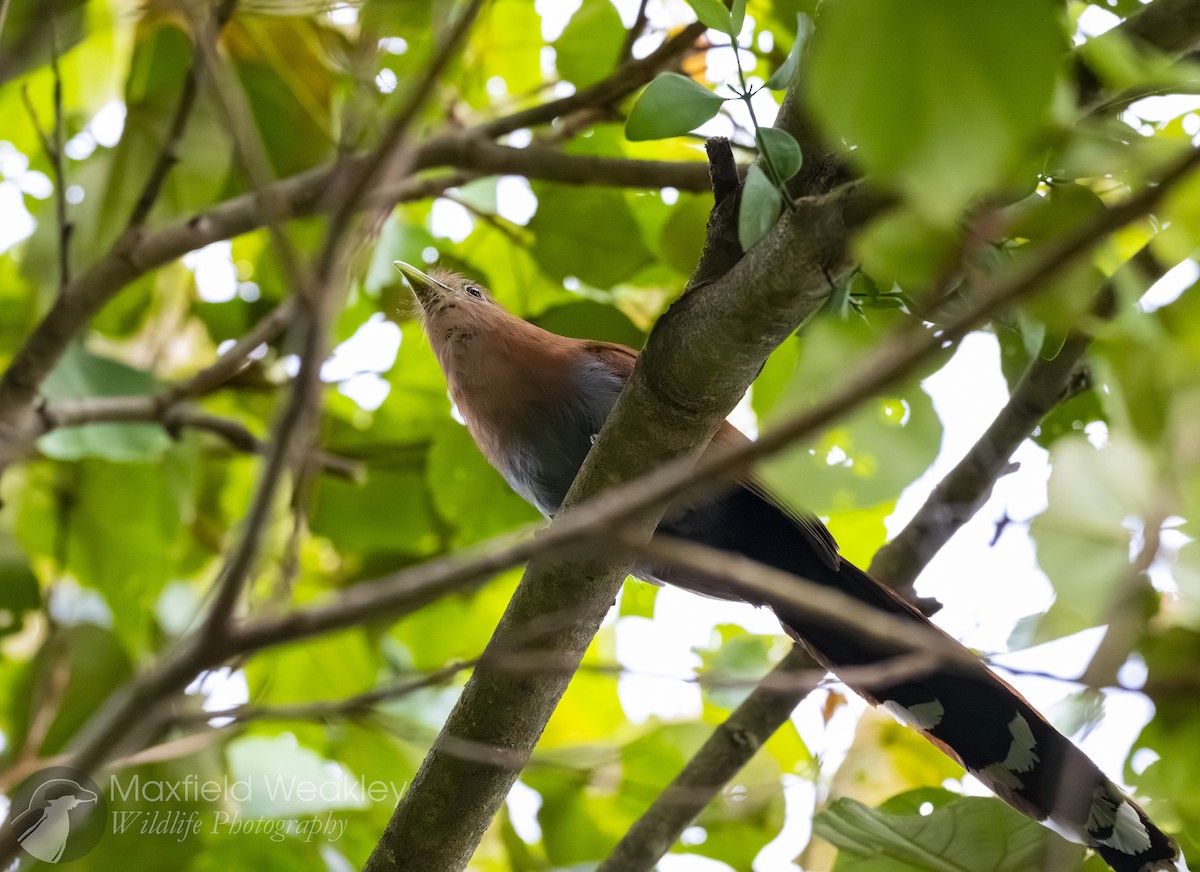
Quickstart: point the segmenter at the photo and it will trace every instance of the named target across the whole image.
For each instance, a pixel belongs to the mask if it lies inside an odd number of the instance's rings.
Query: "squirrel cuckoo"
[[[567,338],[545,331],[506,312],[479,283],[436,268],[429,274],[397,261],[418,300],[423,323],[454,400],[479,448],[515,491],[549,518],[557,511],[636,361],[636,351],[616,344]],[[1118,872],[1150,872],[1176,869],[1177,845],[1086,756],[985,665],[973,670],[946,669],[856,691],[918,730],[1016,809],[1095,849]],[[815,516],[786,509],[749,476],[707,502],[670,510],[658,529],[668,534],[734,552],[842,592],[899,618],[929,624],[924,615],[839,555],[833,537]],[[903,650],[854,636],[811,617],[789,600],[774,601],[729,579],[679,568],[635,566],[635,574],[706,595],[771,608],[786,630],[830,670],[870,664],[898,655]],[[740,442],[747,438],[726,422],[713,441]]]

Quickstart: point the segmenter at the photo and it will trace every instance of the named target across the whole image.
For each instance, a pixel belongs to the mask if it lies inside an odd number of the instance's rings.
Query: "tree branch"
[[[52,148],[48,153],[55,175],[54,181],[56,216],[59,234],[59,294],[70,283],[70,241],[72,229],[67,213],[66,190],[67,185],[63,137],[64,124],[63,97],[63,85],[59,62],[59,53],[56,17],[52,11],[49,17],[50,52],[53,81],[53,103],[54,125],[52,133]]]
[[[541,125],[582,108],[611,106],[654,78],[661,71],[673,68],[707,28],[702,24],[695,22],[681,30],[644,58],[630,61],[618,67],[611,76],[596,84],[570,95],[481,125],[476,131],[485,138],[495,138],[520,129]]]
[[[411,678],[340,700],[277,706],[270,708],[248,704],[221,710],[179,713],[171,718],[172,723],[180,725],[198,722],[204,725],[215,719],[232,719],[242,723],[258,720],[324,720],[360,717],[369,713],[381,703],[399,699],[424,689],[448,683],[459,673],[473,666],[474,661],[456,661],[419,678]]]
[[[923,652],[935,656],[934,666],[948,668],[978,669],[978,657],[929,625],[900,618],[869,605],[834,588],[807,580],[744,556],[683,540],[657,535],[645,543],[621,530],[610,539],[652,564],[684,567],[730,579],[749,591],[758,593],[774,602],[793,604],[829,625],[861,636],[884,646],[901,646],[911,652]]]
[[[185,77],[177,106],[159,153],[149,173],[129,219],[126,232],[137,228],[144,224],[160,193],[167,176],[178,160],[177,150],[188,123],[199,91],[204,55],[197,44],[194,57]],[[238,0],[221,0],[221,4],[212,13],[211,29],[218,34],[230,20]],[[206,38],[202,33],[196,41]]]
[[[1154,511],[1143,519],[1143,541],[1142,546],[1115,586],[1108,613],[1107,627],[1099,645],[1079,680],[1081,684],[1091,688],[1097,688],[1115,683],[1120,670],[1144,635],[1152,613],[1145,606],[1148,596],[1153,595],[1153,588],[1148,573],[1160,550],[1162,525],[1166,519],[1164,511]]]
[[[920,509],[896,537],[876,552],[868,572],[906,596],[911,596],[913,584],[929,561],[990,497],[995,483],[1008,470],[1011,456],[1049,411],[1069,396],[1071,383],[1079,375],[1078,366],[1091,342],[1094,330],[1086,324],[1072,332],[1054,358],[1036,357],[1014,389],[1010,399],[978,441],[934,489]],[[1131,259],[1102,287],[1090,317],[1107,321],[1115,312],[1116,286],[1132,272],[1151,284],[1167,270],[1146,247]]]
[[[278,336],[292,320],[295,314],[295,304],[293,298],[287,298],[261,319],[211,364],[187,379],[167,389],[164,395],[164,402],[170,403],[185,399],[209,394],[215,391],[237,375],[248,365],[251,355],[261,346]]]
[[[53,429],[113,422],[159,424],[173,437],[185,428],[204,431],[218,436],[237,451],[269,457],[271,445],[255,435],[240,422],[207,413],[197,409],[175,403],[163,405],[161,394],[123,397],[98,397],[48,403],[41,407],[40,413],[46,432]],[[340,478],[360,482],[365,478],[362,463],[322,451],[314,451],[308,459],[315,465]]]
[[[790,716],[796,705],[816,687],[816,683],[795,682],[792,677],[810,672],[814,664],[811,655],[795,644],[787,655],[778,663],[727,719],[718,726],[680,772],[637,820],[595,872],[639,872],[652,869],[676,842],[682,832]]]

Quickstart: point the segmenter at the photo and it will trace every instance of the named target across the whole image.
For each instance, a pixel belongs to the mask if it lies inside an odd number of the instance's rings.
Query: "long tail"
[[[1164,872],[1177,869],[1178,846],[1081,751],[1048,723],[1018,692],[979,662],[977,670],[956,668],[928,673],[885,686],[852,689],[914,727],[1016,809],[1094,848],[1116,872]],[[929,624],[928,619],[852,564],[824,553],[794,519],[756,493],[743,489],[663,525],[664,531],[736,552],[839,590],[867,604],[904,619]],[[831,670],[886,661],[903,651],[850,635],[808,615],[793,603],[764,601],[761,595],[743,594],[728,580],[670,569],[657,574],[667,582],[709,595],[740,599],[771,607],[790,634]]]

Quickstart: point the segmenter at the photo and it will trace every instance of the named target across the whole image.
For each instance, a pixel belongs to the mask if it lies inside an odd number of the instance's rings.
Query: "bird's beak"
[[[452,293],[451,289],[427,274],[407,263],[400,261],[394,261],[394,265],[408,281],[420,305],[426,310],[445,293]]]

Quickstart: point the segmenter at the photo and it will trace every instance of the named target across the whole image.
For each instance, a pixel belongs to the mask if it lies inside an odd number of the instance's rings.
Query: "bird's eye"
[[[482,299],[483,295],[482,291],[478,287],[472,286],[467,286],[465,289],[466,293],[474,297]]]

